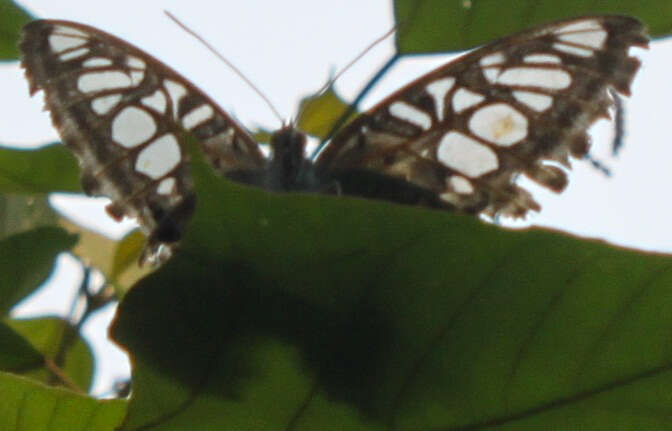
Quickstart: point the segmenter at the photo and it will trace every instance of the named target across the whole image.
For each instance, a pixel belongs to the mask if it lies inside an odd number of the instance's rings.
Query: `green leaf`
[[[38,226],[51,225],[55,224],[58,219],[57,213],[53,210],[49,204],[47,195],[4,194],[0,194],[0,239],[12,234],[25,231]]]
[[[300,104],[297,122],[298,128],[311,135],[321,138],[325,138],[335,124],[350,106],[339,96],[331,85],[327,89],[316,94],[303,98]],[[358,112],[354,112],[350,115],[350,119],[354,118]]]
[[[4,148],[0,148],[0,193],[39,193],[62,192],[82,192],[79,180],[79,169],[72,153],[60,144],[52,144],[36,150],[31,150]]]
[[[47,430],[64,431],[113,431],[120,424],[126,409],[127,402],[123,400],[96,400],[86,396],[75,394],[69,391],[57,388],[51,388],[24,378],[6,373],[0,371],[0,430],[23,431]]]
[[[121,296],[132,284],[151,270],[149,267],[140,267],[138,262],[146,243],[147,238],[141,231],[136,229],[128,233],[126,236],[116,243],[116,245],[111,267],[106,275],[109,281],[118,285],[119,289],[117,291]]]
[[[18,44],[20,37],[21,30],[25,24],[33,18],[27,12],[20,8],[13,2],[9,0],[0,0],[0,60],[13,60],[19,58]]]
[[[0,241],[0,315],[5,315],[15,304],[35,290],[51,273],[55,258],[58,254],[71,248],[76,243],[77,238],[61,229],[53,227],[42,227],[25,232],[12,235]]]
[[[126,235],[120,242],[119,240],[113,259],[112,267],[110,273],[111,278],[115,279],[126,270],[130,267],[136,266],[144,248],[147,238],[140,230],[133,230]]]
[[[41,353],[34,348],[24,337],[20,335],[5,323],[0,321],[0,370],[18,372],[23,372],[40,367],[44,364],[44,359]]]
[[[60,318],[52,317],[31,319],[15,319],[7,321],[10,327],[21,335],[27,340],[44,356],[56,364],[64,375],[75,385],[83,391],[87,391],[92,383],[93,371],[93,356],[90,348],[80,334],[66,321]],[[25,375],[31,378],[46,383],[64,385],[50,370],[45,368],[33,371]],[[65,344],[65,354],[62,361],[56,357]]]
[[[72,253],[103,273],[107,282],[114,285],[116,292],[120,298],[134,283],[152,270],[150,266],[139,267],[136,254],[144,247],[145,237],[141,232],[137,230],[130,233],[120,241],[111,239],[106,236],[63,218],[58,223],[69,232],[77,235],[78,239],[77,244],[71,249]]]
[[[623,14],[637,17],[646,23],[652,36],[661,37],[672,33],[672,2],[665,0],[657,0],[644,2],[637,0],[604,0],[597,2],[588,2],[581,0],[570,0],[562,2],[561,8],[556,0],[520,0],[498,1],[461,0],[457,1],[434,0],[394,0],[395,21],[398,25],[397,46],[399,52],[403,54],[457,51],[466,50],[533,26],[560,19],[595,14]]]
[[[264,192],[218,180],[197,158],[193,160],[199,207],[178,254],[162,268],[139,282],[124,298],[112,330],[113,338],[131,352],[135,367],[133,373],[134,396],[123,430],[134,430],[150,424],[160,429],[424,429],[613,429],[666,429],[658,413],[671,410],[672,358],[668,343],[672,324],[672,256],[641,253],[542,229],[508,230],[455,214],[354,199]]]

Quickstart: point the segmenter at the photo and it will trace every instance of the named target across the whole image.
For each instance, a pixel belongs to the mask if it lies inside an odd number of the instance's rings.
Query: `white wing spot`
[[[486,68],[482,69],[482,71],[487,81],[493,84],[496,82],[500,74],[501,70],[500,68],[496,68],[490,67],[491,68]]]
[[[535,111],[542,112],[546,110],[551,107],[553,100],[551,96],[534,92],[520,91],[514,91],[513,96],[520,102],[524,104]]]
[[[93,111],[100,115],[105,115],[117,105],[121,100],[122,96],[119,94],[111,94],[113,95],[102,96],[94,99],[91,103],[91,107]]]
[[[469,177],[474,178],[497,169],[498,165],[498,161],[496,153],[490,148],[467,136],[455,131],[450,131],[441,138],[437,152],[437,157],[439,161],[448,167],[457,171]]]
[[[131,71],[130,76],[131,80],[131,84],[132,86],[136,86],[140,84],[144,78],[144,74],[145,75],[143,71]]]
[[[60,53],[59,59],[62,61],[68,61],[85,55],[89,53],[89,49],[87,47],[83,47],[72,51],[65,52],[61,54]]]
[[[171,134],[165,134],[151,143],[140,152],[136,160],[135,169],[139,172],[155,180],[164,176],[174,169],[179,163],[181,159],[180,147],[175,137]]]
[[[203,104],[193,109],[185,115],[182,119],[182,124],[185,129],[190,130],[201,124],[206,121],[212,118],[214,113],[213,107],[207,104]]]
[[[449,193],[443,193],[439,195],[440,199],[451,204],[455,205],[459,205],[460,201],[460,200],[456,193],[452,192],[447,192]]]
[[[513,145],[519,142],[527,136],[528,132],[528,121],[525,116],[507,104],[503,103],[497,103],[478,109],[471,117],[469,121],[469,129],[477,136],[499,146],[508,147]]]
[[[85,44],[87,41],[81,37],[77,36],[73,36],[60,34],[52,34],[48,38],[50,47],[53,52],[57,54],[67,50],[79,47]]]
[[[482,58],[478,63],[482,66],[489,66],[497,64],[502,64],[505,60],[505,56],[500,52],[495,52],[497,53],[490,54]]]
[[[589,57],[593,55],[593,50],[578,47],[561,43],[554,43],[553,48],[559,51],[578,56],[583,57]]]
[[[233,127],[229,127],[222,132],[203,141],[203,145],[207,147],[216,151],[220,151],[225,148],[226,148],[232,144],[235,137],[235,132]],[[246,147],[242,147],[243,150]]]
[[[134,56],[130,55],[126,57],[126,63],[129,68],[136,69],[130,71],[131,82],[134,87],[140,84],[144,78],[145,74],[146,63],[141,59]]]
[[[156,90],[152,95],[145,97],[141,99],[141,103],[147,106],[161,114],[164,114],[166,110],[167,104],[166,98],[162,90]]]
[[[56,25],[53,29],[52,33],[58,33],[70,36],[75,36],[84,38],[88,37],[88,34],[80,30],[74,28],[61,25]]]
[[[500,73],[501,69],[497,67],[491,67],[494,65],[499,65],[504,63],[506,58],[502,52],[495,52],[497,53],[490,54],[482,58],[479,63],[482,67],[482,71],[487,81],[491,83],[495,83]]]
[[[554,64],[559,64],[562,62],[560,57],[555,55],[542,53],[536,54],[531,54],[524,57],[523,61],[527,63],[533,63]]]
[[[563,89],[568,87],[571,83],[571,78],[570,74],[563,70],[559,69],[547,69],[528,67],[513,67],[505,70],[499,77],[497,82],[504,85],[527,87],[539,87],[551,89]]]
[[[464,88],[459,88],[454,94],[452,99],[452,103],[453,109],[457,114],[479,103],[485,99],[483,95],[473,92]]]
[[[81,75],[78,79],[78,89],[83,92],[86,93],[102,91],[112,89],[131,87],[131,80],[128,75],[120,71],[104,71],[102,72],[91,72]]]
[[[93,57],[84,61],[82,64],[83,67],[93,68],[98,67],[103,67],[112,65],[112,61],[110,59],[103,57]]]
[[[593,48],[598,49],[602,48],[605,41],[607,37],[607,32],[603,30],[598,30],[596,31],[580,32],[574,33],[562,34],[558,35],[558,39],[565,42],[573,43]]]
[[[461,194],[470,194],[474,192],[474,188],[470,181],[463,177],[457,175],[453,175],[447,180],[450,186],[456,193]]]
[[[170,177],[163,179],[159,184],[156,190],[158,194],[167,195],[168,195],[172,194],[175,188],[175,182],[176,184],[175,178],[171,177]]]
[[[166,79],[164,81],[164,85],[172,102],[172,108],[174,117],[177,119],[179,102],[181,98],[185,96],[187,92],[184,86],[174,81]]]
[[[560,34],[570,32],[582,31],[597,30],[602,30],[602,26],[595,20],[584,20],[572,23],[563,26],[555,30],[555,34]]]
[[[391,115],[400,119],[406,121],[423,129],[424,130],[428,130],[433,125],[430,116],[423,111],[405,102],[396,102],[391,104],[388,109]]]
[[[112,123],[112,139],[124,147],[129,148],[135,147],[149,140],[156,132],[157,128],[154,120],[151,115],[142,109],[134,106],[130,106],[123,109],[114,119]]]
[[[439,122],[443,121],[445,105],[445,99],[446,95],[452,88],[455,82],[455,78],[451,77],[440,79],[435,81],[426,86],[426,91],[433,98],[436,111],[437,118]]]
[[[132,68],[143,69],[143,71],[146,67],[146,63],[141,59],[137,57],[129,55],[126,60],[126,64],[130,67]]]

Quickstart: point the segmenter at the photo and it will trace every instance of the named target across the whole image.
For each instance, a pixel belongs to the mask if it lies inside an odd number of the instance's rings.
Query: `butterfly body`
[[[186,135],[194,138],[214,168],[229,179],[275,191],[300,191],[359,196],[466,212],[519,217],[540,208],[529,193],[514,181],[521,174],[559,193],[566,185],[570,157],[583,157],[589,148],[588,127],[599,118],[608,118],[613,101],[610,90],[627,95],[640,62],[629,54],[630,48],[648,46],[644,26],[633,18],[618,16],[591,16],[556,22],[495,41],[416,79],[340,129],[315,158],[305,157],[306,136],[293,126],[285,126],[271,136],[269,156],[265,156],[251,134],[185,78],[145,52],[99,29],[68,21],[46,20],[28,23],[21,42],[22,60],[32,93],[43,89],[52,118],[64,141],[78,157],[83,170],[82,183],[87,194],[108,196],[112,201],[107,211],[116,218],[135,217],[150,236],[150,248],[180,239],[194,206],[194,194],[184,142]]]
[[[266,170],[263,173],[263,180],[260,186],[273,191],[317,191],[321,188],[316,176],[313,162],[306,158],[306,135],[291,125],[274,132],[270,139],[270,149],[271,153]]]

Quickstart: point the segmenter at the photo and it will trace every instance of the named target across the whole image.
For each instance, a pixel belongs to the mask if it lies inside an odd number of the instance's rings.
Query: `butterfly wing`
[[[523,174],[558,193],[566,186],[569,155],[582,158],[588,151],[587,128],[600,117],[609,117],[608,109],[614,103],[608,92],[614,90],[626,96],[640,62],[628,54],[632,46],[646,47],[648,42],[643,25],[634,18],[618,16],[595,16],[562,21],[510,36],[471,52],[416,80],[387,98],[340,131],[319,155],[315,165],[319,176],[336,180],[362,174],[386,176],[405,181],[434,196],[438,202],[468,212],[483,212],[489,215],[523,216],[529,209],[538,210],[539,206],[528,192],[515,184],[516,175]],[[361,194],[359,190],[345,190],[345,193]]]
[[[210,161],[225,175],[239,170],[252,171],[264,169],[266,161],[252,137],[210,99],[181,76],[148,54],[109,34],[88,26],[67,21],[39,20],[30,23],[25,27],[21,43],[22,59],[32,94],[39,90],[44,90],[47,107],[64,143],[77,155],[83,170],[82,183],[86,194],[108,196],[112,201],[107,211],[118,220],[124,216],[135,217],[150,236],[150,248],[164,242],[172,242],[178,239],[195,205],[184,142],[187,135],[197,139]]]

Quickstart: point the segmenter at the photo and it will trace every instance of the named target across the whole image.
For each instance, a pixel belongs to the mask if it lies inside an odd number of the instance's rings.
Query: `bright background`
[[[210,2],[205,0],[177,1],[134,1],[96,2],[77,0],[31,0],[18,2],[37,17],[73,20],[98,27],[142,48],[174,68],[203,89],[224,109],[249,127],[277,128],[280,124],[259,98],[223,64],[165,16],[162,11],[169,10],[214,45],[269,97],[287,121],[296,113],[299,100],[322,87],[334,70],[339,70],[373,41],[393,28],[390,0],[342,0],[338,2],[318,2],[311,0],[287,0],[280,2],[260,0]],[[668,199],[672,176],[672,152],[668,126],[672,123],[672,109],[668,103],[672,94],[672,40],[652,43],[650,51],[637,51],[644,64],[633,86],[633,95],[627,102],[625,147],[617,159],[611,158],[610,147],[614,129],[605,121],[595,126],[593,154],[612,169],[613,176],[607,177],[584,162],[575,162],[568,189],[559,196],[530,185],[543,208],[542,212],[529,217],[526,223],[551,227],[584,236],[602,238],[619,245],[654,251],[672,252],[671,206]],[[4,94],[0,107],[0,142],[11,145],[36,146],[59,139],[42,107],[41,95],[30,100],[25,80],[17,64],[0,65],[0,86]],[[16,318],[49,314],[67,315],[82,276],[80,267],[71,257],[60,256],[57,268],[45,287],[14,310]],[[97,359],[93,395],[105,395],[114,380],[128,377],[129,365],[125,355],[106,339],[107,326],[114,314],[114,307],[107,307],[92,317],[84,328],[84,335],[91,344]],[[52,203],[75,220],[118,239],[134,225],[130,222],[114,223],[103,210],[107,200],[55,196]],[[446,55],[407,59],[388,74],[362,105],[366,108],[405,83],[446,61]],[[350,99],[393,52],[393,39],[389,38],[365,56],[337,82],[336,89]]]

